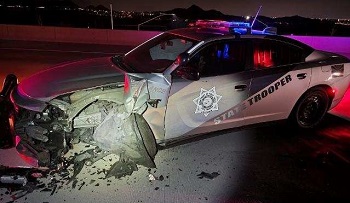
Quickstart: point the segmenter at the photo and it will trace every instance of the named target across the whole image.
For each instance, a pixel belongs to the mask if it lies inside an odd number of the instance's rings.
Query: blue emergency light
[[[217,29],[223,31],[227,31],[234,34],[245,35],[245,34],[264,35],[276,35],[277,33],[277,28],[275,27],[269,27],[263,23],[263,24],[267,27],[262,30],[258,30],[252,29],[254,25],[255,22],[258,21],[260,22],[257,18],[262,6],[260,6],[259,9],[256,14],[254,19],[251,25],[249,22],[233,21],[213,20],[198,20],[196,21],[194,26],[198,27],[205,28]]]

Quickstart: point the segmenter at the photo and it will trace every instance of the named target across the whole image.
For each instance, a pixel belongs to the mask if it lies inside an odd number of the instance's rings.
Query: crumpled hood
[[[24,80],[19,84],[18,89],[21,95],[27,95],[33,99],[45,102],[49,101],[55,97],[60,95],[79,90],[86,89],[111,83],[122,82],[124,78],[124,71],[111,62],[111,57],[103,57],[101,58],[96,58],[60,64],[49,69],[38,73]]]

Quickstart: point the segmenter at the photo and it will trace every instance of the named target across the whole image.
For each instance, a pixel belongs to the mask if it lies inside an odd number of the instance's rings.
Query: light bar
[[[260,34],[273,35],[277,34],[277,28],[273,27],[267,27],[263,30],[253,30],[251,24],[247,22],[233,21],[213,20],[197,20],[194,25],[195,27],[206,28],[218,29],[224,31],[226,31],[232,33],[244,35],[245,34]]]
[[[239,22],[231,21],[233,22],[228,21],[216,20],[197,20],[195,24],[195,26],[200,27],[206,27],[219,28],[223,27],[226,28],[233,27],[246,28],[250,28],[250,23],[243,22]]]

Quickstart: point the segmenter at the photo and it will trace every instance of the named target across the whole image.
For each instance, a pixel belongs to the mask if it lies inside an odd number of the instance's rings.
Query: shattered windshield
[[[180,54],[184,52],[192,47],[199,42],[194,40],[168,33],[164,33],[148,41],[125,55],[123,59],[123,63],[127,65],[132,72],[147,73],[159,73],[163,72],[166,68],[170,66],[177,57]]]

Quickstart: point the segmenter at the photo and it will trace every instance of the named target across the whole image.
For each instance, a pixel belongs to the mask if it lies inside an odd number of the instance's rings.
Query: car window
[[[157,44],[149,50],[152,60],[156,60],[163,59],[174,61],[180,53],[182,53],[192,46],[193,44],[194,43],[183,39],[172,39],[170,40],[162,41],[161,43]]]
[[[199,42],[194,40],[179,36],[168,33],[164,33],[148,41],[125,55],[122,61],[131,68],[134,72],[143,73],[161,73],[174,62],[178,55],[184,52],[188,49],[192,47]]]
[[[246,59],[246,53],[247,47],[244,41],[221,41],[219,42],[212,43],[207,46],[194,55],[190,60],[188,64],[191,68],[196,68],[199,72],[202,77],[214,76],[221,75],[230,74],[242,71],[245,69]]]
[[[293,45],[277,41],[264,39],[266,40],[258,40],[254,41],[254,50],[253,54],[254,60],[254,69],[263,69],[286,65],[290,64],[303,62],[303,53],[302,49]]]

